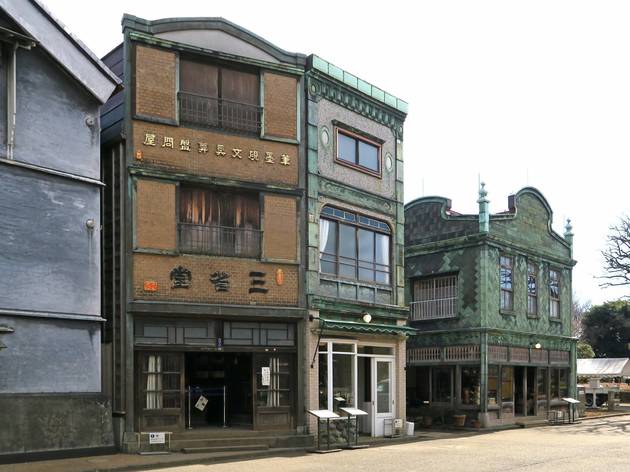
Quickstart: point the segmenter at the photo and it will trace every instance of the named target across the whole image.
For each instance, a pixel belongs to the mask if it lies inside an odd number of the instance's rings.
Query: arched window
[[[382,221],[351,212],[327,206],[322,209],[320,220],[320,272],[350,279],[390,285],[390,245],[391,231],[389,225]]]

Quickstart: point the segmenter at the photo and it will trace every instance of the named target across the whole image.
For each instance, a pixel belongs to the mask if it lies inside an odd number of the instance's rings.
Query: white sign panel
[[[270,384],[270,367],[262,367],[261,373],[262,379],[262,386],[269,386]]]
[[[196,408],[201,411],[205,411],[204,410],[208,402],[208,399],[202,395],[201,395],[195,405],[195,409]]]
[[[163,432],[153,432],[149,433],[149,444],[165,444],[165,433]]]

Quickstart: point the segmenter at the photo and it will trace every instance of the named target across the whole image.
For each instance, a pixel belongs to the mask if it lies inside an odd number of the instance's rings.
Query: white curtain
[[[319,247],[320,253],[324,251],[328,241],[329,233],[331,222],[324,219],[320,219],[320,232]],[[321,271],[321,254],[320,256],[320,273]]]
[[[161,356],[150,355],[148,359],[146,394],[146,409],[162,409],[162,375]]]

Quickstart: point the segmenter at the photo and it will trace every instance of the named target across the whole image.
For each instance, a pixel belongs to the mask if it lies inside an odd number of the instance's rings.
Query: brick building
[[[571,273],[575,262],[572,258],[572,233],[569,223],[563,238],[552,230],[552,211],[544,196],[536,189],[528,186],[509,198],[507,211],[491,215],[488,210],[488,200],[481,184],[478,215],[462,215],[453,211],[449,200],[438,197],[423,197],[407,204],[405,208],[405,268],[410,306],[410,324],[419,330],[409,341],[407,348],[407,413],[410,418],[426,417],[449,421],[454,414],[465,415],[467,423],[478,420],[482,426],[516,423],[526,417],[547,418],[551,411],[567,407],[562,397],[576,397],[576,339],[571,336]]]
[[[303,281],[305,164],[302,139],[304,57],[280,49],[248,31],[220,18],[192,18],[149,21],[125,15],[122,22],[124,41],[103,59],[124,81],[125,89],[107,103],[102,115],[103,162],[102,173],[107,186],[104,201],[104,289],[103,312],[108,321],[103,340],[108,387],[113,400],[115,426],[118,439],[127,450],[133,449],[134,433],[144,431],[199,431],[229,433],[224,429],[299,431],[304,420],[303,340],[306,315]]]
[[[403,266],[403,160],[402,150],[403,124],[408,110],[405,102],[316,56],[309,56],[306,74],[306,124],[308,172],[307,187],[308,200],[306,241],[307,247],[306,288],[310,321],[305,326],[306,351],[303,368],[307,375],[306,408],[339,411],[344,407],[356,407],[368,413],[361,421],[360,432],[374,436],[383,436],[385,421],[405,417],[405,339],[412,330],[406,327],[408,310],[405,306]],[[311,431],[315,420],[311,418]]]

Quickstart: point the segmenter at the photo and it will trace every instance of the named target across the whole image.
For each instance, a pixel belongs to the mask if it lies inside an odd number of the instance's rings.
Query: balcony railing
[[[410,321],[416,321],[431,320],[453,318],[457,317],[457,297],[449,298],[412,302],[410,304]]]
[[[261,251],[261,237],[262,231],[257,229],[202,225],[183,223],[179,223],[178,227],[179,235],[179,247],[181,252],[196,254],[259,258]]]
[[[180,92],[179,97],[180,123],[185,124],[220,129],[255,135],[259,135],[261,124],[262,108],[257,106],[235,102],[219,98],[214,98],[190,93]]]

